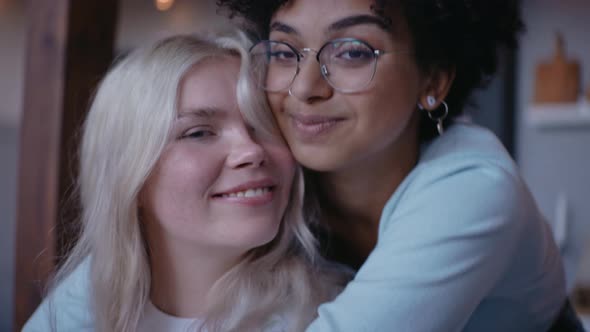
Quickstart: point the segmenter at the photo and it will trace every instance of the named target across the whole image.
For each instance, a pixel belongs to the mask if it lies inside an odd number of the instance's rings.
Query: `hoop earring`
[[[444,101],[442,101],[440,106],[436,109],[431,111],[427,111],[428,116],[432,121],[436,123],[436,126],[439,136],[443,134],[444,132],[443,123],[444,119],[448,116],[449,110],[448,104]],[[440,113],[441,107],[443,108],[442,112],[443,113],[437,116],[436,116],[432,113]]]
[[[292,94],[291,88],[290,86],[288,90],[288,95],[292,97],[296,97]]]

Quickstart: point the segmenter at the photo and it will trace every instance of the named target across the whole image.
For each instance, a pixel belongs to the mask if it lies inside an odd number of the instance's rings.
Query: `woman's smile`
[[[217,202],[250,206],[258,206],[265,205],[271,202],[275,199],[277,187],[277,181],[275,181],[270,178],[265,179],[248,181],[238,185],[230,189],[219,192],[212,195],[212,199]]]
[[[335,132],[340,127],[341,127],[346,118],[342,117],[336,117],[317,115],[306,115],[298,113],[290,113],[286,115],[290,118],[289,123],[294,132],[296,138],[304,142],[312,142],[323,138]]]

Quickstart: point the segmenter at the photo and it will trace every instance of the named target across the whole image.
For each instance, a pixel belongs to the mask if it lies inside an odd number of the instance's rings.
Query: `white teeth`
[[[245,191],[230,193],[231,194],[223,194],[222,197],[225,198],[238,198],[247,197],[245,198],[260,196],[265,194],[269,192],[271,188],[267,187],[262,188],[250,189],[249,189]]]

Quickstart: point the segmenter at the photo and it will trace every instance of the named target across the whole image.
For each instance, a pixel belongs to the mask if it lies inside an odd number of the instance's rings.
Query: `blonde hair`
[[[168,142],[173,120],[176,115],[179,83],[190,68],[206,59],[233,56],[241,57],[241,66],[237,89],[238,103],[246,121],[262,132],[281,139],[264,94],[251,84],[247,47],[250,43],[242,33],[235,33],[227,36],[208,38],[192,36],[177,36],[163,40],[150,47],[137,50],[117,63],[101,82],[84,125],[80,153],[79,193],[82,206],[82,229],[79,239],[56,277],[55,286],[85,260],[90,259],[90,304],[97,331],[135,331],[149,297],[150,283],[149,257],[138,212],[138,194]],[[210,331],[257,331],[273,317],[280,316],[289,331],[301,331],[314,318],[317,306],[334,297],[348,276],[325,262],[317,253],[315,240],[302,214],[303,186],[302,175],[299,169],[294,181],[290,200],[276,238],[268,244],[250,251],[244,260],[227,273],[213,286],[203,329]]]

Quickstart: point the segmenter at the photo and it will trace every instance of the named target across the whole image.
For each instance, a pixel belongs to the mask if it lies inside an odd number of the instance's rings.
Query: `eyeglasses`
[[[261,41],[254,45],[250,50],[253,74],[260,87],[271,92],[277,92],[286,90],[290,88],[300,70],[300,64],[306,53],[314,52],[320,67],[320,71],[325,80],[336,90],[343,93],[351,93],[361,91],[367,87],[375,75],[377,59],[386,52],[374,48],[364,41],[351,38],[334,39],[326,43],[317,51],[309,48],[297,49],[285,42],[266,40]]]

